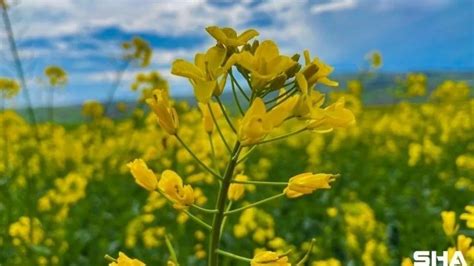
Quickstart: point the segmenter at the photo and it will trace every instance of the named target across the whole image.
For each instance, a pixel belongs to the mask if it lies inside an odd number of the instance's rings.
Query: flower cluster
[[[339,84],[328,77],[334,69],[317,58],[311,58],[308,51],[304,51],[304,64],[298,63],[300,55],[288,56],[281,54],[277,45],[271,40],[249,42],[259,34],[254,30],[248,30],[239,35],[232,29],[212,26],[206,29],[216,41],[216,45],[201,53],[197,53],[193,63],[179,58],[173,63],[171,72],[175,75],[187,78],[193,88],[195,97],[202,114],[203,129],[209,137],[212,153],[212,165],[205,162],[183,141],[178,113],[169,95],[167,87],[158,85],[146,102],[154,113],[161,128],[176,140],[198,164],[202,170],[220,183],[216,204],[213,209],[200,206],[197,201],[198,188],[184,184],[180,175],[171,169],[165,169],[159,174],[155,174],[142,159],[137,159],[127,164],[137,184],[149,191],[156,191],[170,203],[176,210],[180,211],[200,225],[210,230],[208,258],[210,265],[218,265],[219,257],[224,256],[247,261],[252,265],[291,265],[287,255],[263,250],[250,259],[220,249],[220,239],[228,216],[242,211],[250,215],[254,213],[254,207],[276,199],[286,195],[290,199],[308,195],[319,189],[328,189],[337,175],[318,173],[305,173],[296,175],[287,182],[257,181],[240,170],[246,159],[258,146],[308,131],[324,133],[337,128],[347,128],[355,123],[355,117],[351,111],[345,107],[345,101],[342,97],[332,104],[324,107],[325,95],[316,89],[317,85],[335,86]],[[232,203],[240,200],[244,197],[246,186],[276,186],[284,186],[281,193],[252,203],[245,202],[241,207],[232,208]],[[242,225],[238,225],[233,229],[237,236],[242,236],[255,229],[254,238],[263,242],[274,237],[273,222],[270,215],[270,225],[267,231],[250,224],[243,225],[251,220],[240,217]],[[214,142],[216,132],[230,156],[228,163],[221,167],[217,160]],[[229,86],[234,96],[234,103],[238,110],[236,119],[226,107],[221,97]],[[299,126],[298,130],[274,137],[270,137],[290,123]],[[212,214],[212,224],[208,223],[201,214]],[[172,263],[178,264],[177,259],[171,256]],[[221,120],[225,120],[227,129],[222,125]],[[174,248],[170,247],[170,254],[174,254]],[[241,84],[242,79],[246,82],[246,86]],[[201,213],[193,214],[191,209]]]

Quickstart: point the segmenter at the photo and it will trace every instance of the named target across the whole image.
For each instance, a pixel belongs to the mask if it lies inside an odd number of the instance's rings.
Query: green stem
[[[228,218],[229,217],[225,216],[222,223],[220,230],[220,234],[222,238],[223,231]],[[233,202],[231,201],[230,200],[225,211],[226,212],[230,210],[232,206]]]
[[[246,98],[247,101],[251,101],[250,100],[249,96],[248,96],[240,85],[236,80],[232,72],[232,70],[230,73],[231,79],[236,85],[237,87],[245,98]]]
[[[37,121],[30,97],[24,72],[22,62],[21,62],[11,23],[8,13],[7,8],[5,1],[0,1],[0,5],[2,10],[2,15],[4,23],[5,31],[7,35],[9,43],[10,48],[14,62],[15,68],[21,84],[24,97],[26,102],[27,108],[28,113],[30,120],[34,127],[34,133],[39,143],[40,140],[37,127]]]
[[[280,99],[285,98],[281,101],[284,101],[289,94],[290,96],[288,97],[290,97],[296,93],[296,87],[294,87],[289,90],[283,93],[272,99],[265,102],[265,104],[268,104],[279,100]]]
[[[54,88],[52,87],[50,87],[49,108],[49,120],[52,124],[54,121]]]
[[[287,94],[285,97],[281,98],[281,100],[276,103],[276,104],[269,108],[269,111],[272,110],[291,97],[296,94],[298,90],[291,90],[290,89],[291,93]]]
[[[311,241],[310,247],[308,249],[305,255],[296,265],[297,266],[304,266],[305,264],[309,259],[314,245],[316,241],[313,237],[313,239]]]
[[[204,208],[205,207],[201,207],[195,204],[192,204],[194,205],[190,205],[195,208],[196,208],[196,209],[206,213],[213,213],[211,214],[217,213],[217,210],[213,209],[215,210]]]
[[[185,213],[193,220],[200,225],[211,231],[212,231],[212,227],[208,224],[196,216],[192,214],[189,211],[185,210],[181,210]]]
[[[246,113],[243,110],[243,109],[238,98],[238,97],[235,86],[234,81],[235,80],[231,79],[231,83],[232,89],[234,100],[239,110],[241,115],[243,116]]]
[[[257,146],[258,145],[255,145],[253,146],[249,149],[248,150],[238,161],[237,163],[239,164],[247,159],[248,157]]]
[[[228,215],[240,212],[241,211],[266,203],[273,200],[281,197],[285,195],[284,191],[283,193],[278,194],[270,197],[253,203],[240,208],[239,208],[225,212],[224,215]]]
[[[224,115],[225,118],[230,127],[234,133],[238,133],[237,132],[235,128],[226,111],[219,97],[215,97],[215,98],[219,105],[221,110]]]
[[[213,170],[210,168],[199,159],[195,154],[185,143],[179,136],[179,135],[176,134],[175,136],[177,139],[188,152],[198,163],[201,166],[211,174],[219,179],[222,179],[222,177]]]
[[[168,250],[170,254],[170,259],[178,266],[180,266],[179,265],[176,253],[168,236],[168,235],[165,234],[165,242]]]
[[[117,263],[117,260],[109,255],[107,253],[104,257],[104,259],[110,262],[114,262]]]
[[[229,145],[225,139],[225,138],[219,126],[216,118],[214,114],[210,105],[211,104],[208,104],[208,108],[209,110],[214,123],[219,135],[221,138],[221,139],[229,153],[231,153],[231,149]]]
[[[287,138],[294,135],[298,134],[307,130],[307,128],[306,127],[299,130],[286,134],[273,138],[269,139],[263,140],[255,144],[256,145],[258,145],[271,142],[276,141]]]
[[[225,215],[224,215],[229,187],[232,179],[235,168],[237,164],[237,160],[241,149],[241,144],[237,141],[232,152],[229,163],[228,163],[221,186],[216,203],[216,208],[218,211],[214,216],[212,225],[212,229],[209,246],[209,266],[219,266],[219,260],[218,253],[216,252],[220,244],[221,228]]]
[[[212,134],[208,134],[209,144],[210,142],[211,153],[212,159],[214,166],[214,167],[219,175],[220,177],[221,175],[217,161],[216,156],[214,144],[212,137]]]
[[[247,184],[262,185],[282,186],[286,186],[289,184],[286,182],[280,182],[262,181],[253,181],[249,180],[245,181],[232,180],[231,183]]]
[[[218,249],[217,248],[216,253],[218,253],[225,256],[238,260],[247,262],[251,262],[251,259],[246,257],[241,256],[225,251]]]
[[[119,88],[122,81],[123,77],[131,62],[131,60],[126,60],[124,64],[117,71],[115,79],[111,86],[107,100],[105,107],[104,114],[106,116],[111,107],[113,103],[115,94],[118,89]]]
[[[254,91],[249,77],[245,72],[241,71],[241,69],[237,68],[238,71],[244,79],[245,79],[250,90],[251,91],[252,91],[252,96],[250,97],[250,101],[251,103],[256,95],[253,91]]]

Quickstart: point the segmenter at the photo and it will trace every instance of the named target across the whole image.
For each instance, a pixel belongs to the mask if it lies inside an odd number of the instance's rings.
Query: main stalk
[[[225,208],[226,206],[227,196],[229,188],[237,162],[240,151],[240,144],[238,140],[233,149],[230,160],[225,171],[220,190],[218,196],[216,204],[216,208],[218,211],[214,216],[212,225],[212,229],[209,247],[209,266],[218,266],[219,255],[215,252],[219,247],[221,235],[221,228],[224,217]]]

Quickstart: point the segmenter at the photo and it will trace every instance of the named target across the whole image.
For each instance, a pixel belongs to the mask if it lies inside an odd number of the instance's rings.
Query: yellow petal
[[[210,99],[217,85],[217,81],[215,80],[208,81],[196,80],[193,85],[194,89],[194,93],[197,100],[199,102],[206,104]]]
[[[186,77],[192,79],[202,79],[204,78],[204,74],[198,67],[191,63],[187,61],[180,59],[173,61],[171,73],[178,76]]]

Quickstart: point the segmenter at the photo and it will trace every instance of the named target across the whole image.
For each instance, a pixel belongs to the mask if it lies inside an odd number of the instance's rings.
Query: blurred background
[[[252,27],[260,33],[259,40],[272,39],[289,57],[306,49],[336,69],[329,78],[340,82],[339,88],[327,88],[318,83],[317,89],[326,93],[326,104],[332,104],[342,97],[358,121],[355,126],[325,134],[305,133],[263,148],[257,147],[238,171],[253,180],[287,182],[288,178],[304,171],[341,174],[332,188],[293,200],[281,199],[231,217],[222,238],[223,246],[242,256],[252,257],[255,251],[262,248],[283,253],[291,249],[290,259],[295,262],[309,249],[311,237],[317,240],[307,265],[316,266],[399,265],[410,266],[414,250],[461,250],[470,263],[474,261],[474,246],[468,241],[474,234],[474,0],[320,0],[244,1],[54,0],[7,0],[0,23],[0,230],[0,265],[107,265],[104,254],[116,257],[120,250],[151,265],[164,265],[169,255],[163,236],[170,235],[182,265],[206,265],[208,239],[205,233],[182,212],[177,212],[157,193],[148,193],[136,184],[125,164],[140,157],[157,173],[170,168],[181,174],[185,182],[195,188],[196,205],[214,206],[216,184],[210,175],[203,172],[178,142],[160,128],[144,101],[153,89],[169,90],[179,115],[181,138],[210,166],[215,152],[217,158],[227,158],[225,147],[216,133],[210,137],[215,143],[215,151],[209,147],[202,123],[202,112],[197,108],[188,79],[170,75],[172,61],[181,57],[192,62],[195,53],[205,51],[216,43],[204,29],[209,25],[229,26],[240,32]],[[246,204],[281,192],[280,187],[264,188],[245,185],[245,195],[238,204]],[[222,96],[230,112],[238,118],[238,112],[229,89]],[[235,138],[222,116],[218,120],[226,137]],[[294,130],[294,123],[274,131],[275,136]],[[231,260],[222,260],[224,266],[243,265]],[[227,160],[218,160],[215,167],[223,169]],[[18,52],[11,48],[12,35]],[[18,73],[24,73],[24,85]]]
[[[114,81],[117,70],[121,68],[121,43],[129,40],[134,36],[140,36],[150,43],[154,51],[153,57],[147,69],[157,70],[170,82],[171,92],[173,96],[190,96],[190,91],[186,80],[170,75],[170,66],[174,59],[180,58],[191,59],[197,51],[202,51],[212,43],[203,29],[210,25],[230,26],[239,29],[255,28],[259,30],[261,39],[274,39],[285,53],[293,53],[306,49],[335,67],[335,75],[344,80],[363,68],[364,57],[370,50],[379,50],[383,56],[382,76],[379,80],[386,88],[396,75],[412,71],[423,72],[436,79],[442,79],[447,76],[471,81],[474,68],[474,50],[473,1],[428,0],[410,1],[375,0],[272,1],[138,1],[92,1],[18,0],[12,2],[11,15],[21,56],[23,60],[35,106],[45,106],[47,102],[36,77],[40,77],[46,65],[59,65],[68,72],[70,81],[67,89],[57,93],[55,104],[59,106],[78,105],[89,99],[106,100],[110,86]],[[133,100],[135,95],[128,89],[137,72],[145,70],[131,67],[125,71],[122,84],[115,97],[120,100]],[[5,33],[1,31],[0,53],[2,60],[0,75],[9,76],[14,74]],[[19,97],[8,105],[22,108],[24,103]],[[384,100],[384,95],[378,95],[374,100]]]

